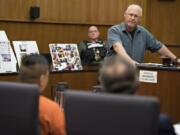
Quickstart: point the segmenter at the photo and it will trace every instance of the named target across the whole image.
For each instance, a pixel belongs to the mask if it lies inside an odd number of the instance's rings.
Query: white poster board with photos
[[[72,70],[71,71],[77,70],[81,70],[83,69],[77,46],[77,44],[49,44],[50,52],[52,60],[53,67],[53,71]]]
[[[16,56],[18,61],[18,64],[20,67],[21,63],[21,59],[24,55],[33,54],[39,54],[39,51],[36,41],[13,41],[13,44]]]
[[[9,41],[5,32],[6,31],[0,31],[0,73],[8,73],[17,72],[16,66],[17,62],[14,54]]]

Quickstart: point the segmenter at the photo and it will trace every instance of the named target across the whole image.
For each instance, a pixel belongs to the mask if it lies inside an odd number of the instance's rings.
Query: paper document
[[[17,62],[14,54],[9,42],[0,42],[0,73],[15,72],[17,72],[16,65]]]
[[[175,133],[178,135],[180,135],[180,123],[178,124],[174,124]]]
[[[13,41],[13,44],[16,55],[18,62],[19,67],[21,63],[21,57],[22,59],[23,55],[36,53],[39,54],[39,50],[37,45],[36,42],[37,41]]]

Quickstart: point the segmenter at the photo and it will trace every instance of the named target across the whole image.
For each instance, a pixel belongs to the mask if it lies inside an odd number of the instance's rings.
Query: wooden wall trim
[[[92,22],[88,23],[76,22],[74,22],[70,21],[72,22],[68,21],[47,21],[39,20],[41,21],[37,20],[29,20],[15,19],[0,19],[0,22],[11,22],[11,23],[15,22],[16,24],[16,22],[21,23],[33,23],[48,24],[65,24],[69,25],[67,24],[73,25],[71,24],[76,25],[94,25],[107,26],[111,26],[115,24],[111,23],[90,23]]]

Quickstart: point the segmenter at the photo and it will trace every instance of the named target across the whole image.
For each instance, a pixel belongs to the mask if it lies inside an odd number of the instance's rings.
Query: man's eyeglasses
[[[97,30],[92,30],[94,31],[89,31],[89,33],[94,33],[99,31]]]
[[[131,16],[129,17],[139,18],[141,16],[135,15],[137,14],[127,13],[127,15]]]

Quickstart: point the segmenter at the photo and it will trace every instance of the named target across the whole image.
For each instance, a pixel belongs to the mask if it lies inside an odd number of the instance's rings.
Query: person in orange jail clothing
[[[40,130],[40,134],[43,135],[64,135],[66,134],[65,127],[65,120],[64,113],[60,107],[57,103],[41,95],[39,99],[39,112]],[[41,91],[45,90],[46,87],[48,82],[49,74],[49,70],[48,63],[44,57],[40,55],[36,54],[32,54],[30,55],[25,55],[22,59],[20,68],[19,73],[19,78],[21,82],[29,83],[38,84]]]

